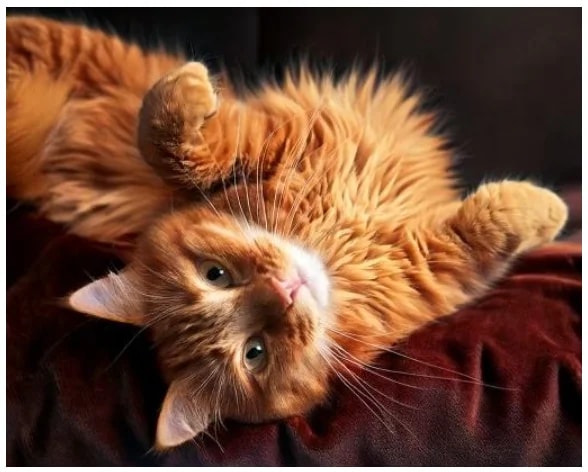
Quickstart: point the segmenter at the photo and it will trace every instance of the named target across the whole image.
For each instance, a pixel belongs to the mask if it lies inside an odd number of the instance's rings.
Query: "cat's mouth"
[[[317,305],[322,309],[326,309],[329,302],[329,281],[323,268],[313,264],[310,268],[303,265],[296,264],[296,269],[300,283],[293,294],[293,299],[297,298],[304,292],[308,293]]]
[[[299,298],[303,293],[307,293],[317,306],[318,309],[324,312],[329,310],[331,295],[331,283],[325,265],[320,256],[310,249],[292,241],[283,239],[272,234],[270,236],[276,245],[281,248],[288,261],[289,271],[296,280],[284,280],[278,281],[289,294],[293,301]],[[287,298],[283,298],[287,306],[289,306]],[[278,293],[282,290],[278,287]],[[253,236],[257,235],[254,231]]]
[[[278,296],[283,304],[286,308],[293,306],[305,294],[313,299],[314,302],[322,308],[321,297],[325,298],[322,292],[325,288],[321,287],[316,277],[314,279],[304,275],[304,271],[295,265],[293,272],[287,277],[282,279],[277,277],[270,277],[269,282],[272,289]]]
[[[286,246],[291,265],[292,271],[297,277],[299,281],[295,291],[296,299],[305,292],[309,295],[321,311],[327,310],[330,302],[330,281],[323,263],[319,256],[311,251],[296,244],[290,242]]]

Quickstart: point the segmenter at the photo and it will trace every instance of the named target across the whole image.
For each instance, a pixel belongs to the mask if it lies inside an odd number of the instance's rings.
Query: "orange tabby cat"
[[[9,195],[37,202],[41,212],[54,221],[65,223],[77,234],[107,242],[133,241],[139,235],[131,261],[123,271],[90,283],[70,296],[70,306],[83,313],[149,327],[157,348],[163,373],[170,386],[159,417],[156,442],[160,449],[177,445],[204,431],[212,422],[226,417],[256,422],[302,414],[323,401],[334,373],[348,375],[350,365],[372,363],[382,350],[433,319],[449,313],[480,295],[507,270],[517,254],[554,239],[566,221],[567,207],[554,193],[525,182],[503,181],[484,185],[461,201],[450,171],[451,157],[443,138],[432,133],[434,117],[418,110],[419,96],[408,95],[397,77],[376,81],[376,73],[351,73],[340,81],[303,70],[289,75],[282,85],[269,83],[243,96],[237,96],[227,78],[210,79],[204,65],[161,53],[146,52],[105,33],[42,19],[17,17],[7,19],[7,170]]]

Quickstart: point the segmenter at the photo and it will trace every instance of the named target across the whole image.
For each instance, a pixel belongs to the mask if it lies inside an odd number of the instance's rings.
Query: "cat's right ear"
[[[79,312],[105,319],[138,325],[144,324],[144,317],[139,306],[137,294],[129,270],[118,274],[111,273],[82,287],[70,295],[68,299],[69,307]]]

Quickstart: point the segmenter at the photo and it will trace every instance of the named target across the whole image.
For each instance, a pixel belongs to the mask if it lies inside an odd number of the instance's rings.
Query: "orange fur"
[[[39,19],[8,19],[8,185],[13,196],[36,200],[47,217],[67,224],[78,234],[109,242],[140,234],[135,254],[124,272],[91,284],[72,295],[72,307],[89,314],[149,326],[159,350],[162,369],[171,386],[160,415],[158,446],[173,446],[204,430],[213,420],[228,416],[256,422],[305,412],[325,399],[332,375],[348,375],[350,366],[371,363],[382,350],[434,318],[448,314],[484,293],[507,269],[518,254],[555,238],[567,218],[567,208],[555,194],[529,183],[508,181],[486,184],[462,201],[450,171],[451,155],[443,138],[432,132],[434,116],[418,110],[419,96],[409,95],[399,77],[376,80],[376,73],[352,73],[339,81],[301,69],[288,75],[282,85],[269,83],[242,97],[235,94],[227,77],[211,79],[205,66],[157,53],[147,53],[100,32]],[[267,366],[259,373],[245,369],[242,351],[248,339],[263,337],[268,354]],[[325,280],[309,282],[291,305],[274,282],[287,279],[294,269],[310,277],[325,274]],[[212,286],[200,272],[210,258],[219,263],[234,279],[230,288]],[[35,112],[31,90],[56,90],[40,103],[47,113]]]
[[[141,232],[148,221],[171,204],[171,193],[159,178],[142,160],[136,146],[136,118],[144,93],[159,77],[179,64],[181,60],[162,54],[145,54],[139,47],[127,44],[106,34],[79,26],[25,17],[7,17],[7,178],[9,195],[38,202],[42,212],[53,221],[70,224],[77,234],[105,241],[116,241]]]

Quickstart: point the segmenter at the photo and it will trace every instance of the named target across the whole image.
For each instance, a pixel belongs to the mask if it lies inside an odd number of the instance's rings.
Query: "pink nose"
[[[286,308],[292,305],[294,297],[295,297],[298,290],[303,284],[303,282],[297,274],[284,280],[281,280],[275,277],[270,277],[270,283],[283,302]]]

